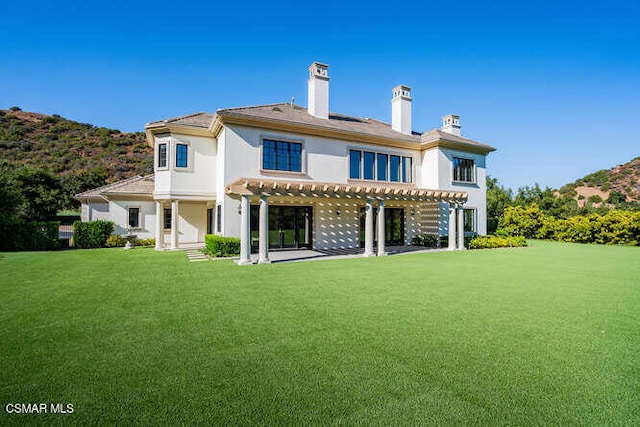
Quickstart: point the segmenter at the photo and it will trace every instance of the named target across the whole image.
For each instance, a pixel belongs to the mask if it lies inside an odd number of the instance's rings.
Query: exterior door
[[[269,206],[269,249],[286,249],[311,248],[311,238],[312,208],[307,206]],[[259,206],[251,206],[251,238],[252,250],[257,250],[259,239]]]
[[[404,208],[389,208],[385,207],[384,211],[385,215],[385,245],[391,246],[396,245],[404,245],[404,230],[405,226],[404,219]],[[359,231],[360,243],[360,247],[364,247],[365,241],[365,208],[363,207],[360,211],[360,227]],[[374,245],[377,244],[378,237],[377,232],[377,216],[378,208],[373,208]]]

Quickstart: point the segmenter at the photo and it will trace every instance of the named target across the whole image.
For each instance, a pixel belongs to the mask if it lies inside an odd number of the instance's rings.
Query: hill
[[[578,206],[583,206],[588,202],[592,202],[596,207],[606,201],[613,204],[640,202],[640,157],[638,157],[625,164],[619,165],[607,170],[599,170],[562,187],[559,191],[560,194],[572,196],[578,202]]]
[[[127,133],[116,130],[73,121],[56,115],[51,116],[30,112],[21,111],[16,106],[9,110],[0,110],[0,156],[9,166],[16,167],[22,166],[47,170],[60,177],[79,175],[91,175],[100,178],[94,181],[108,183],[139,174],[148,174],[153,172],[153,149],[146,144],[145,136],[143,132]]]

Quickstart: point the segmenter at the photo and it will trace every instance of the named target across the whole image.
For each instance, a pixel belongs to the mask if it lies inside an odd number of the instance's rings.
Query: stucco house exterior
[[[149,123],[145,127],[147,141],[154,149],[154,175],[140,176],[76,195],[82,203],[82,220],[109,218],[117,224],[116,233],[132,228],[139,237],[156,237],[156,249],[177,249],[184,245],[203,242],[207,233],[241,238],[241,263],[250,263],[250,252],[258,250],[259,263],[269,262],[269,250],[293,248],[330,249],[364,247],[364,256],[384,255],[386,245],[409,244],[415,235],[424,233],[447,236],[450,249],[461,249],[465,233],[486,234],[486,157],[495,148],[461,136],[459,115],[444,115],[442,128],[421,133],[411,130],[411,89],[403,84],[392,89],[392,123],[329,112],[329,77],[327,65],[315,61],[309,68],[308,107],[286,103],[222,109],[213,114],[202,112]]]

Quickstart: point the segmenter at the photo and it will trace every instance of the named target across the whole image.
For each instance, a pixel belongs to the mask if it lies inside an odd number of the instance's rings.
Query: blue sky
[[[389,121],[391,89],[399,83],[413,87],[413,128],[419,132],[440,126],[440,116],[452,112],[461,115],[463,135],[495,146],[499,150],[488,157],[488,173],[512,188],[536,183],[556,187],[596,170],[611,167],[640,155],[640,1],[623,1],[453,2],[437,1],[392,3],[333,1],[222,2],[38,1],[0,3],[0,109],[16,105],[25,110],[60,115],[78,121],[130,131],[141,131],[146,122],[193,112],[291,100],[306,106],[306,69],[314,59],[330,64],[330,110]]]

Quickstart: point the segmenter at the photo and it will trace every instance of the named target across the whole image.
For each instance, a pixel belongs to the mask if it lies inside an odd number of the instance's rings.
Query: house
[[[149,123],[145,128],[148,143],[154,148],[154,176],[138,177],[76,195],[82,202],[82,219],[109,218],[117,223],[117,231],[132,228],[139,236],[156,238],[156,249],[177,249],[184,245],[203,242],[206,233],[238,237],[241,241],[241,263],[250,263],[250,251],[258,251],[260,264],[269,262],[269,250],[293,248],[329,249],[364,247],[365,256],[384,255],[386,245],[409,245],[415,235],[424,233],[447,236],[449,249],[463,249],[462,241],[466,233],[486,234],[486,156],[495,148],[462,136],[459,115],[444,115],[442,128],[420,133],[412,131],[411,88],[403,85],[393,88],[391,101],[392,119],[391,124],[368,118],[355,117],[329,112],[329,66],[315,61],[309,68],[307,108],[289,102],[218,110],[215,114],[202,112]]]

